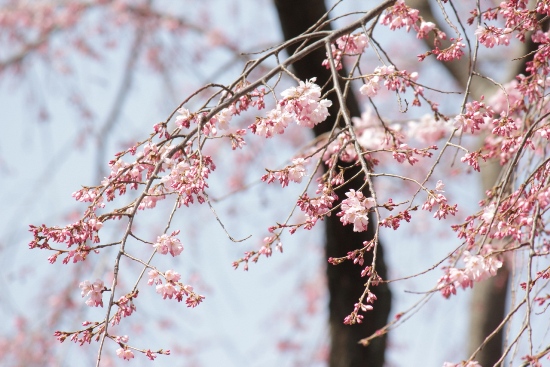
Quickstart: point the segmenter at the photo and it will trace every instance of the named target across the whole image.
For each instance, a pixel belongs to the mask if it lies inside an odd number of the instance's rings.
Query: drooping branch
[[[350,312],[350,307],[364,291],[364,281],[357,266],[350,262],[346,262],[337,266],[327,265],[327,276],[329,292],[329,315],[331,342],[329,362],[331,367],[383,367],[385,359],[386,336],[375,339],[369,346],[358,345],[359,340],[374,333],[386,324],[391,306],[391,295],[387,284],[374,287],[373,292],[379,297],[373,310],[367,314],[362,324],[344,325],[343,320]],[[302,34],[324,17],[327,12],[324,0],[310,0],[297,2],[290,0],[275,0],[280,22],[285,39],[290,40]],[[338,217],[334,215],[325,219],[325,253],[328,258],[337,258],[355,250],[374,238],[376,222],[371,219],[367,232],[355,232],[350,228],[342,225]],[[316,78],[317,83],[324,86],[331,78],[331,71],[322,65],[326,55],[326,49],[319,48],[292,64],[295,75],[302,80]],[[336,122],[342,107],[352,116],[360,116],[359,104],[352,91],[348,91],[346,105],[342,106],[337,98],[333,98],[333,104],[330,109],[330,115],[326,121],[314,127],[316,137],[330,132]],[[357,167],[346,171],[344,178],[346,181],[356,177],[348,184],[352,187],[360,187],[365,177],[357,174],[362,170]],[[378,243],[378,251],[376,265],[378,274],[385,280],[387,273],[382,246]],[[292,44],[287,47],[289,55],[294,55],[302,44]],[[345,198],[346,186],[335,191],[339,198]],[[331,31],[330,24],[326,23],[319,31]],[[373,260],[371,251],[364,259],[370,264]],[[379,6],[387,7],[395,2],[385,2]],[[342,68],[340,75],[347,76],[346,68]],[[368,196],[370,190],[366,188],[362,191]],[[373,15],[378,15],[380,11],[372,10]],[[341,86],[345,89],[345,83],[341,80]],[[348,27],[349,32],[356,28]]]

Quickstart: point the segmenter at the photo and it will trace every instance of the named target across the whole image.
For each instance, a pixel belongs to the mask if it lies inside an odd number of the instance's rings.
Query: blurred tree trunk
[[[386,344],[386,336],[375,339],[366,347],[358,344],[359,340],[371,335],[386,324],[391,306],[391,295],[387,284],[377,286],[372,289],[378,298],[374,305],[374,310],[366,313],[363,323],[350,326],[343,323],[344,318],[351,313],[354,305],[364,290],[365,279],[360,277],[361,267],[348,261],[336,266],[328,265],[327,274],[329,293],[329,316],[331,343],[330,356],[330,367],[382,367],[384,363],[384,356]],[[313,25],[327,12],[324,0],[275,0],[280,22],[285,40],[296,37]],[[338,217],[334,215],[325,219],[326,242],[325,247],[327,257],[341,257],[354,250],[361,247],[363,242],[372,239],[374,235],[374,221],[371,217],[368,231],[359,233],[352,230],[352,226],[343,226]],[[317,77],[317,84],[323,86],[331,77],[329,70],[322,66],[322,62],[326,57],[324,49],[318,49],[293,65],[293,72],[301,80]],[[314,127],[314,131],[317,136],[330,132],[335,122],[339,106],[336,98],[331,98],[333,105],[330,110],[330,116],[325,122]],[[378,273],[384,280],[388,277],[381,246],[379,245],[376,268]],[[347,107],[351,116],[360,116],[360,109],[358,103],[352,92],[348,94]],[[359,187],[363,181],[363,177],[357,177],[353,183],[354,187]],[[347,187],[336,191],[339,198],[345,197]],[[365,264],[372,263],[372,253],[365,255]],[[353,177],[357,171],[347,170],[347,178]],[[287,48],[290,53],[294,52],[298,45]],[[346,75],[346,71],[342,69],[341,74]],[[363,194],[369,195],[367,188]]]

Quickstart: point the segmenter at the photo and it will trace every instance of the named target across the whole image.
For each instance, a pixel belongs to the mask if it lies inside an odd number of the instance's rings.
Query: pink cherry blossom
[[[467,276],[474,281],[482,281],[490,277],[495,276],[498,269],[502,267],[502,262],[494,257],[484,257],[480,255],[471,255],[469,251],[465,251],[463,257],[465,263],[465,267],[464,271]]]
[[[308,162],[305,159],[301,158],[297,158],[292,161],[293,165],[288,170],[288,176],[290,180],[295,182],[297,183],[301,183],[302,179],[305,175],[306,171],[304,164]]]
[[[408,33],[411,27],[416,26],[416,23],[419,19],[419,11],[415,9],[410,8],[405,4],[404,0],[398,0],[395,5],[387,9],[385,15],[380,18],[380,23],[384,25],[389,25],[391,30],[400,29],[398,28],[405,27]]]
[[[177,282],[180,280],[181,276],[180,274],[172,270],[167,270],[165,273],[165,277],[168,282]]]
[[[428,22],[422,21],[418,30],[417,37],[417,38],[421,39],[427,37],[428,33],[432,31],[435,27],[435,24],[431,22]]]
[[[86,304],[91,307],[96,307],[100,306],[103,307],[102,294],[104,290],[104,283],[98,278],[93,284],[88,281],[81,282],[79,286],[82,290],[81,293],[82,297],[91,296],[87,301],[86,299]]]
[[[297,87],[292,87],[287,89],[280,94],[284,98],[279,101],[275,109],[268,112],[267,118],[260,118],[253,124],[248,127],[255,134],[269,138],[275,134],[282,134],[290,122],[294,120],[298,125],[311,128],[324,120],[329,116],[328,109],[333,103],[327,99],[321,99],[321,87],[314,83],[315,79],[305,81],[301,81]]]
[[[181,107],[183,108],[181,108],[177,110],[178,114],[176,117],[175,122],[177,127],[182,128],[189,128],[190,126],[190,121],[192,118],[190,111],[188,109]]]
[[[168,282],[164,284],[158,284],[156,287],[156,292],[162,295],[163,299],[169,298],[171,299],[178,293],[177,289],[175,285],[169,282]]]
[[[491,48],[497,45],[509,45],[510,40],[512,33],[512,29],[508,28],[504,29],[500,29],[496,27],[492,26],[485,27],[479,26],[475,32],[476,37],[477,36],[480,43],[489,48]]]
[[[367,231],[369,221],[368,216],[369,209],[375,206],[376,204],[373,198],[365,198],[361,191],[357,192],[352,188],[346,195],[348,199],[343,200],[341,206],[342,211],[337,214],[337,215],[342,217],[341,222],[345,225],[353,223],[355,232]]]
[[[159,276],[159,272],[156,270],[150,270],[148,273],[149,278],[148,279],[148,285],[151,285],[156,284],[154,285],[162,284],[162,281]]]
[[[336,45],[337,43],[339,49],[345,54],[351,55],[354,54],[361,54],[368,45],[368,37],[363,33],[360,33],[352,35],[345,35],[341,37],[336,40]]]
[[[174,257],[179,255],[183,250],[183,246],[178,238],[174,237],[178,233],[172,233],[172,235],[168,235],[164,234],[158,237],[156,242],[153,246],[158,252],[164,255],[170,253]]]
[[[370,77],[367,81],[360,89],[360,93],[367,96],[372,98],[372,97],[376,96],[380,87],[379,85],[380,77],[377,75],[373,75],[375,76]]]
[[[124,360],[128,360],[128,361],[133,358],[134,358],[134,354],[133,353],[130,349],[126,348],[120,348],[116,350],[116,353],[118,357],[123,359]]]

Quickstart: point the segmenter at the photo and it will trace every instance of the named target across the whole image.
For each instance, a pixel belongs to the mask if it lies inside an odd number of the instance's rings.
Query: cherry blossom
[[[116,353],[119,358],[126,360],[128,360],[128,361],[134,358],[134,354],[133,353],[130,349],[126,348],[120,348],[116,350]]]
[[[192,118],[190,111],[188,109],[181,107],[183,108],[181,108],[177,110],[178,114],[176,117],[175,122],[177,127],[182,128],[189,128],[190,126],[190,122]]]
[[[365,48],[368,47],[368,37],[363,33],[357,33],[359,34],[345,35],[337,39],[336,42],[337,47],[333,44],[331,45],[332,57],[337,70],[342,69],[342,56],[347,55],[359,55],[363,53]],[[322,64],[324,66],[328,69],[330,68],[330,62],[327,54],[327,59],[324,60]]]
[[[498,269],[502,267],[503,263],[496,257],[491,255],[493,248],[487,244],[482,251],[483,255],[473,255],[468,251],[464,251],[462,256],[465,266],[462,270],[454,267],[448,268],[445,275],[439,279],[437,287],[445,298],[449,298],[451,294],[456,294],[456,289],[460,287],[464,289],[473,287],[474,282],[479,282],[489,278],[495,276]]]
[[[276,108],[267,113],[267,117],[257,119],[256,123],[249,126],[252,132],[256,134],[267,138],[271,137],[275,134],[282,134],[290,122],[295,121],[298,125],[311,128],[324,120],[329,116],[328,109],[333,103],[327,99],[321,99],[321,88],[314,83],[316,79],[312,79],[304,82],[300,81],[299,86],[287,89],[280,94],[284,98],[279,101]]]
[[[379,87],[380,77],[377,75],[371,76],[373,77],[368,78],[367,82],[360,88],[360,93],[369,97],[373,97],[377,95],[380,85]]]
[[[81,293],[82,297],[90,296],[90,299],[86,300],[86,304],[91,307],[96,307],[100,306],[103,307],[102,293],[105,289],[103,281],[97,279],[93,284],[88,281],[81,282],[79,286],[82,290]]]
[[[321,88],[315,83],[315,79],[310,80],[305,82],[301,81],[298,87],[293,87],[286,90],[281,93],[284,99],[279,102],[279,105],[296,120],[297,124],[303,126],[311,128],[317,124],[325,120],[329,116],[328,109],[333,103],[327,99],[321,99]]]
[[[284,188],[292,183],[301,193],[290,202],[288,219],[268,226],[268,234],[233,264],[236,269],[242,262],[245,270],[261,257],[269,258],[283,251],[281,238],[302,229],[309,230],[336,211],[342,225],[353,224],[353,232],[366,232],[370,221],[376,218],[374,238],[358,242],[354,249],[328,259],[333,266],[348,262],[364,280],[364,289],[343,321],[349,325],[362,322],[376,305],[375,285],[400,279],[383,279],[377,263],[368,259],[376,255],[384,232],[400,229],[404,221],[415,223],[415,211],[422,208],[443,224],[450,220],[458,238],[432,268],[443,272],[434,289],[447,298],[495,275],[503,266],[517,266],[521,251],[529,249],[529,273],[513,275],[520,281],[511,282],[518,300],[530,304],[523,320],[535,319],[537,306],[545,306],[550,298],[542,293],[550,272],[545,261],[550,249],[547,220],[550,203],[550,163],[548,159],[550,72],[550,36],[541,21],[550,14],[548,1],[507,0],[455,12],[458,18],[469,9],[471,17],[464,21],[438,13],[431,23],[403,0],[385,3],[377,14],[334,32],[314,27],[289,43],[265,49],[260,56],[251,53],[241,75],[222,84],[210,84],[178,102],[162,122],[150,123],[149,133],[126,146],[108,162],[106,176],[94,186],[83,186],[72,194],[82,209],[81,215],[64,226],[32,225],[29,247],[48,251],[47,261],[54,264],[61,255],[63,263],[79,265],[101,252],[117,254],[112,273],[112,289],[107,289],[101,280],[81,282],[79,286],[88,306],[103,306],[102,292],[110,293],[105,319],[83,322],[80,331],[56,331],[55,338],[83,344],[108,339],[118,344],[117,355],[126,361],[134,358],[134,350],[150,359],[167,352],[128,347],[128,336],[115,336],[116,328],[137,312],[136,303],[143,274],[159,295],[196,308],[205,298],[181,281],[182,277],[176,270],[159,271],[158,262],[172,261],[157,255],[181,256],[183,248],[172,219],[178,210],[194,214],[191,204],[208,202],[214,212],[218,184],[209,186],[218,162],[232,175],[259,177],[266,183],[278,182]],[[5,37],[30,55],[13,63],[22,70],[36,46],[43,55],[55,55],[48,35],[80,23],[81,9],[61,16],[64,4],[57,9],[42,6],[19,20],[8,11],[0,14],[0,25],[17,24]],[[457,205],[449,201],[464,199],[452,193],[454,173],[484,171],[484,161],[499,163],[504,169],[493,187],[487,190],[478,207],[460,219]],[[293,158],[281,168],[263,167],[254,173],[253,161],[259,157],[270,163],[281,160],[263,156],[259,137],[270,138],[288,133],[296,125],[325,131],[313,141],[288,155]],[[487,63],[477,45],[491,48],[525,41],[530,36],[534,44],[524,55],[525,67],[507,84],[503,73],[486,73]],[[333,73],[333,78],[318,84],[315,78],[300,81],[291,64],[324,45],[327,58],[322,64]],[[383,39],[369,39],[371,31],[381,25],[428,51],[408,59],[396,58]],[[159,210],[161,201],[172,202],[173,208],[164,231],[152,242],[140,237],[145,209]],[[359,90],[369,104],[359,118],[342,106],[335,114],[336,122],[333,126],[317,126],[326,121],[333,100],[345,101],[353,92],[354,83],[362,83]],[[431,71],[420,79],[419,72],[432,66],[417,64],[431,55],[440,66],[464,68],[467,87],[454,82],[450,91],[441,89],[440,78],[448,74]],[[128,13],[132,7],[99,0],[92,7],[114,6],[126,26],[152,15],[154,8]],[[99,234],[118,221],[124,229],[118,239],[104,242]],[[122,276],[128,259],[142,269],[134,284]],[[154,19],[159,28],[183,30],[174,19]],[[535,366],[547,349],[532,351],[523,359]],[[475,85],[481,78],[495,87],[482,88],[490,98],[481,97]],[[42,46],[25,45],[26,35],[44,37]],[[481,367],[474,360],[457,364],[445,362],[444,367]],[[437,28],[445,20],[454,36],[450,37]],[[291,45],[301,45],[285,59],[279,56]],[[159,64],[158,51],[149,50],[147,58]],[[271,108],[254,119],[251,109],[263,110],[267,103]],[[224,154],[235,151],[239,158],[232,162]],[[278,155],[282,140],[272,139]],[[348,76],[338,76],[346,61]],[[397,313],[396,320],[405,320],[406,311]],[[215,42],[227,42],[214,31]],[[341,204],[335,192],[346,192]],[[139,259],[137,248],[149,252]],[[93,51],[80,42],[81,52]],[[382,336],[393,324],[376,332]],[[471,135],[482,142],[474,147]],[[224,229],[223,218],[213,214]],[[416,38],[403,33],[415,30]],[[255,136],[246,136],[245,125]],[[151,39],[165,39],[154,33]]]
[[[370,197],[366,198],[364,196],[361,192],[356,192],[353,188],[345,195],[349,198],[342,201],[341,210],[337,215],[342,217],[341,222],[345,225],[352,223],[354,226],[353,231],[358,232],[366,231],[369,223],[368,214],[369,210],[376,205],[374,199]]]
[[[176,272],[172,270],[167,270],[164,275],[167,281],[170,282],[177,282],[180,280],[181,276],[181,275]]]
[[[153,269],[148,272],[149,279],[148,277],[148,285],[151,285],[156,284],[154,285],[162,284],[162,281],[159,276],[159,272],[157,270]]]
[[[417,39],[418,37],[419,39],[427,37],[428,34],[435,28],[435,24],[431,22],[428,22],[422,21],[419,27],[417,35]]]
[[[502,30],[492,26],[487,27],[479,26],[475,33],[479,40],[485,47],[491,48],[497,45],[509,45],[510,39],[512,34],[512,29],[508,28]]]
[[[172,299],[178,292],[176,286],[172,283],[168,282],[164,284],[158,284],[156,287],[156,292],[162,295],[163,299],[167,298]]]
[[[387,10],[385,15],[380,18],[380,23],[384,25],[389,25],[391,30],[400,29],[398,28],[405,27],[407,32],[414,26],[419,19],[419,11],[415,9],[410,8],[405,4],[404,0],[398,0],[395,5],[391,7]]]
[[[314,198],[310,198],[307,193],[303,194],[298,201],[296,205],[306,214],[306,222],[305,229],[311,229],[320,218],[322,220],[324,216],[330,216],[330,211],[334,203],[338,198],[331,188],[320,184],[316,194],[321,194],[321,196]]]
[[[352,35],[345,35],[341,37],[336,40],[336,45],[337,43],[339,49],[345,54],[351,55],[356,54],[362,54],[365,48],[368,47],[368,37],[363,33],[359,33]]]
[[[290,180],[297,183],[301,183],[302,179],[306,175],[306,170],[304,165],[307,163],[307,160],[302,158],[296,158],[292,160],[292,165],[287,167],[282,170],[274,171],[268,170],[268,174],[262,176],[262,181],[269,183],[271,183],[277,180],[281,183],[282,187],[288,186]]]
[[[176,231],[169,236],[169,235],[164,234],[158,237],[157,236],[157,241],[153,246],[158,252],[164,255],[170,253],[174,257],[180,255],[183,250],[183,246],[178,238],[174,237],[180,232]]]
[[[464,272],[467,277],[474,281],[481,281],[486,279],[495,275],[498,268],[502,267],[502,262],[493,257],[488,257],[486,258],[480,255],[472,256],[469,251],[465,251],[463,257],[464,262],[465,266]]]

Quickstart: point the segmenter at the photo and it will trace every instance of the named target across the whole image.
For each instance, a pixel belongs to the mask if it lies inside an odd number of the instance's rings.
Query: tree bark
[[[386,324],[391,306],[391,295],[387,283],[371,288],[378,298],[374,305],[374,310],[366,313],[363,323],[350,326],[343,323],[344,318],[352,312],[353,306],[364,291],[365,278],[360,277],[362,268],[347,261],[337,266],[328,265],[327,272],[329,295],[329,319],[331,340],[330,357],[330,367],[383,367],[385,358],[386,336],[382,336],[374,340],[366,347],[358,344],[359,340],[374,333]],[[285,40],[291,39],[301,34],[318,21],[327,11],[323,0],[274,0]],[[351,226],[343,226],[338,217],[333,215],[325,219],[326,244],[325,242],[326,257],[341,257],[354,250],[362,247],[362,243],[374,237],[374,219],[370,220],[368,231],[359,233],[353,231]],[[302,80],[317,78],[316,84],[323,86],[331,77],[330,72],[321,63],[326,57],[324,49],[318,49],[293,65],[293,71],[298,78]],[[336,98],[331,98],[333,105],[329,111],[330,115],[326,121],[314,127],[314,134],[318,136],[331,131],[340,107]],[[382,248],[379,243],[376,267],[378,273],[384,280],[387,276],[387,270],[384,261]],[[351,116],[360,116],[360,109],[354,94],[350,92],[346,103]],[[345,193],[351,187],[358,188],[364,182],[361,176],[336,192],[339,198],[345,197]],[[365,255],[365,264],[372,263],[372,253]],[[348,170],[345,178],[349,179],[358,171]],[[294,45],[287,50],[291,55],[299,45]],[[366,188],[363,193],[368,196],[370,192]],[[341,69],[341,75],[346,75],[346,71]],[[331,29],[327,26],[325,30]]]

